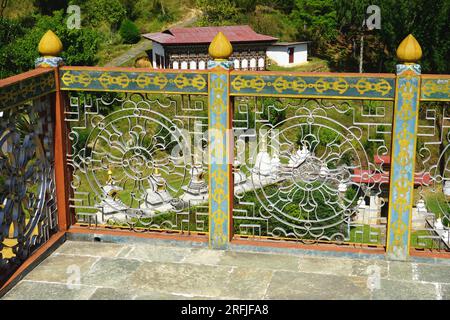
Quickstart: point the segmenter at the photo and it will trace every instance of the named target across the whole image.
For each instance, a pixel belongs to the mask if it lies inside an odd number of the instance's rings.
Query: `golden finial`
[[[40,54],[44,56],[58,57],[61,52],[62,52],[63,48],[62,42],[54,32],[50,30],[48,30],[41,39],[39,43],[38,49]]]
[[[214,38],[209,47],[209,53],[213,59],[218,60],[226,60],[230,57],[233,52],[233,48],[230,42],[222,32],[219,32]]]
[[[135,60],[135,65],[133,65],[137,68],[149,68],[153,69],[152,63],[151,62],[149,58],[150,57],[144,56],[142,57],[140,57]]]
[[[408,63],[414,63],[421,59],[422,55],[422,50],[419,43],[418,42],[412,34],[409,34],[400,44],[396,51],[397,57],[401,62]]]

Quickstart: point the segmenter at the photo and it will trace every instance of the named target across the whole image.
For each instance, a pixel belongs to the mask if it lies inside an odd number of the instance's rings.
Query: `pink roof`
[[[380,156],[376,154],[374,158],[375,164],[389,164],[391,163],[391,159],[389,155]]]
[[[380,172],[375,172],[370,170],[366,170],[354,169],[353,175],[352,177],[352,181],[359,184],[362,183],[368,183],[372,184],[377,183],[389,183],[390,178],[388,172],[378,173]],[[431,177],[429,173],[415,173],[414,178],[414,185],[429,185],[431,182]]]
[[[172,45],[181,44],[199,44],[210,43],[217,34],[219,32],[223,32],[230,42],[274,42],[279,39],[273,37],[256,33],[250,26],[245,25],[243,26],[232,26],[210,27],[177,28],[173,28],[157,33],[144,34],[143,37],[162,44]]]

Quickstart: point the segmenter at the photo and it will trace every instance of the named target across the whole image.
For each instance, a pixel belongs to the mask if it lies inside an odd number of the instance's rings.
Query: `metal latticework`
[[[33,251],[48,240],[51,235],[57,230],[57,222],[54,177],[53,135],[50,96],[33,100],[11,108],[1,108],[0,113],[0,283],[6,280],[9,275],[28,258]]]
[[[429,249],[450,250],[450,167],[449,163],[450,157],[450,106],[448,102],[422,102],[419,115],[418,140],[416,150],[415,188],[413,204],[411,246],[418,249]]]
[[[70,146],[67,158],[72,177],[70,206],[75,212],[77,223],[81,225],[125,228],[137,231],[159,230],[208,233],[208,194],[206,157],[207,139],[203,132],[207,132],[208,121],[205,97],[176,95],[126,94],[86,93],[70,92],[70,104],[66,113],[66,123],[70,126],[69,140]]]
[[[309,243],[314,242],[353,243],[384,246],[386,237],[390,142],[392,129],[392,101],[341,101],[306,99],[257,98],[249,97],[237,99],[235,107],[234,127],[236,144],[234,170],[234,233],[242,237],[256,237],[294,240]]]

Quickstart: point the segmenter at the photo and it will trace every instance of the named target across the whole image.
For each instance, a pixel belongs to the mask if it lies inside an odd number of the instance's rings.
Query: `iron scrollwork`
[[[24,261],[38,247],[47,241],[51,235],[57,228],[57,222],[52,148],[53,136],[49,95],[13,108],[4,109],[0,111],[0,249],[0,282]]]
[[[69,136],[71,147],[68,157],[68,162],[72,172],[72,184],[73,196],[70,204],[75,211],[78,223],[90,226],[99,225],[128,228],[139,232],[151,230],[158,230],[208,232],[208,188],[206,183],[205,152],[206,148],[203,135],[207,128],[207,116],[204,99],[200,97],[182,96],[153,96],[149,94],[115,94],[111,97],[104,94],[82,94],[72,93],[66,119],[71,129]],[[198,148],[191,147],[193,142],[197,143]]]
[[[234,124],[236,146],[234,172],[235,193],[234,216],[235,233],[241,236],[251,236],[292,239],[305,242],[346,242],[382,245],[385,240],[387,195],[389,174],[389,153],[391,128],[390,115],[385,104],[390,102],[332,102],[324,100],[295,100],[244,98],[237,103]]]

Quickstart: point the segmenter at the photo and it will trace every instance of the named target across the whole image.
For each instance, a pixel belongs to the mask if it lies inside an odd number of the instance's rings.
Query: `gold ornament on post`
[[[63,49],[63,45],[61,41],[57,35],[52,31],[48,30],[41,39],[38,46],[38,50],[41,56],[41,57],[37,59],[35,63],[36,67],[57,67],[63,64],[63,60],[59,56]]]
[[[411,34],[410,34],[402,41],[396,51],[397,57],[401,62],[408,64],[412,64],[417,62],[417,61],[421,59],[422,55],[422,50],[420,45],[413,35]]]
[[[211,57],[215,60],[226,60],[230,57],[233,52],[233,48],[230,42],[225,35],[221,32],[219,32],[214,38],[209,47],[209,53]]]

